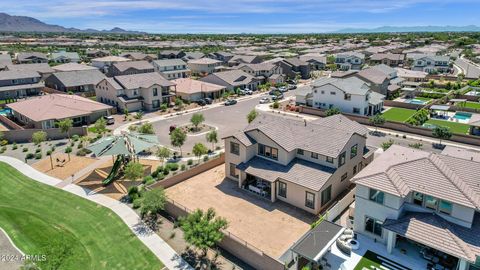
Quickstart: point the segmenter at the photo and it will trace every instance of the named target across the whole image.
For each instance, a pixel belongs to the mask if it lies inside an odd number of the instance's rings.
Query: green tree
[[[171,151],[166,147],[159,147],[156,153],[157,157],[159,157],[161,161],[161,162],[163,166],[164,161],[170,157],[171,153]]]
[[[73,123],[72,119],[68,118],[67,119],[61,120],[57,122],[57,124],[60,129],[62,133],[66,133],[67,135],[68,140],[70,141],[70,136],[69,132],[73,125]]]
[[[442,144],[442,139],[447,139],[451,138],[453,134],[452,133],[449,128],[441,126],[436,126],[432,131],[432,135],[437,138],[439,138],[439,142],[441,146]]]
[[[228,227],[228,223],[225,218],[217,217],[214,208],[210,208],[205,212],[199,209],[198,209],[186,216],[179,219],[180,226],[184,233],[184,238],[187,243],[196,247],[202,251],[205,256],[208,250],[208,249],[218,244],[223,239],[224,235],[222,231]]]
[[[146,124],[142,124],[138,129],[138,132],[142,134],[154,134],[155,132],[152,124],[150,123],[144,123]]]
[[[186,140],[187,135],[186,134],[185,132],[178,128],[177,128],[173,130],[170,135],[171,145],[180,149],[180,156],[182,156],[183,155],[181,146],[182,147]]]
[[[43,131],[37,131],[32,134],[32,142],[36,145],[40,144],[45,141],[46,141],[47,137],[47,133]]]
[[[143,217],[147,215],[147,216],[154,217],[156,218],[159,212],[163,210],[164,210],[166,202],[166,196],[163,188],[156,188],[145,192],[144,193],[141,199],[140,210],[141,216]]]
[[[330,116],[338,114],[342,113],[341,112],[338,108],[334,107],[335,108],[331,108],[326,111],[326,116]]]
[[[206,134],[206,138],[207,142],[212,143],[212,151],[216,150],[215,149],[215,145],[218,141],[218,135],[216,130],[212,130]]]
[[[204,115],[200,113],[197,113],[193,114],[190,120],[190,121],[194,126],[196,131],[197,129],[198,131],[198,125],[205,121]]]
[[[125,177],[130,180],[136,180],[142,178],[144,175],[144,170],[143,165],[137,162],[131,161],[125,166],[124,173]]]
[[[375,126],[375,133],[377,133],[378,126],[384,125],[386,120],[384,116],[380,114],[376,114],[376,115],[370,117],[369,120],[370,123]]]
[[[194,155],[198,158],[198,164],[200,161],[200,157],[208,152],[208,150],[206,146],[201,143],[196,143],[193,148],[192,151]]]
[[[106,132],[106,120],[102,117],[103,118],[99,118],[94,124],[94,128],[96,133],[98,134],[102,134]]]
[[[252,109],[247,115],[247,122],[250,123],[258,116],[258,112],[254,109]]]

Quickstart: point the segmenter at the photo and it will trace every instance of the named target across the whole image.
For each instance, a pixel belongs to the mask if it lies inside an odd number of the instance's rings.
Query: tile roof
[[[58,72],[54,73],[50,76],[56,77],[65,87],[70,87],[86,85],[95,85],[105,78],[104,74],[95,68],[94,70],[67,71],[63,72]]]
[[[187,64],[181,59],[163,59],[159,60],[156,60],[152,62],[157,66],[161,67],[176,66],[186,66]]]
[[[270,63],[260,63],[258,64],[240,64],[238,68],[241,69],[244,67],[247,67],[253,70],[254,71],[267,71],[271,70],[275,68],[275,65]]]
[[[207,92],[205,93],[219,91],[226,88],[224,86],[218,85],[211,83],[195,80],[188,78],[179,78],[171,81],[176,84],[176,91],[179,93],[193,94],[194,93]]]
[[[474,209],[480,210],[480,180],[477,175],[480,175],[480,162],[471,161],[456,157],[426,152],[419,150],[393,145],[389,149],[353,178],[351,182],[380,190],[403,198],[413,191],[419,192]]]
[[[7,66],[8,70],[17,71],[35,71],[41,74],[52,73],[56,71],[50,67],[47,63],[34,63],[32,64],[16,64]]]
[[[140,61],[130,61],[118,62],[113,64],[114,67],[121,72],[123,72],[129,69],[144,70],[152,70],[155,68],[147,61],[142,60]]]
[[[204,57],[206,58],[194,59],[191,60],[187,62],[190,64],[218,64],[222,63],[221,61]]]
[[[65,57],[71,59],[80,59],[80,57],[77,52],[55,52],[51,54],[51,58],[54,59],[61,57]]]
[[[2,68],[4,66],[10,65],[12,64],[12,60],[9,54],[0,54],[0,68]]]
[[[8,104],[7,107],[37,122],[46,120],[70,118],[89,114],[96,111],[107,110],[112,107],[77,95],[57,94],[50,94],[31,98],[17,102]]]
[[[248,161],[238,165],[237,168],[247,173],[254,175],[270,182],[272,182],[281,179],[297,184],[315,191],[319,191],[332,175],[335,171],[335,169],[301,159],[294,158],[290,163],[285,166],[276,162],[272,161],[256,156]]]
[[[328,84],[332,85],[346,93],[357,95],[366,95],[370,90],[369,84],[360,79],[356,77],[351,77],[343,79],[344,78],[337,78],[326,77],[315,80],[311,83],[314,88],[321,87]]]
[[[468,150],[447,145],[442,152],[443,155],[455,157],[473,161],[480,162],[480,152],[471,150]]]
[[[434,213],[424,213],[408,212],[397,220],[391,219],[387,219],[383,224],[383,228],[397,233],[410,239],[425,245],[429,246],[458,258],[465,259],[470,262],[475,262],[476,256],[480,256],[480,219],[476,213],[471,228],[464,227],[447,221],[441,217]]]
[[[379,70],[372,68],[368,68],[362,70],[357,73],[357,76],[359,76],[375,84],[381,84],[386,80],[388,79],[387,75],[383,72]]]
[[[226,71],[218,72],[208,75],[211,76],[215,76],[226,82],[231,85],[236,86],[250,83],[254,78],[254,77],[241,70],[230,70]]]
[[[382,72],[386,75],[388,76],[390,74],[398,72],[393,68],[389,66],[384,64],[379,64],[381,65],[377,65],[370,67],[373,69],[375,69]]]
[[[167,86],[174,86],[175,84],[169,81],[157,72],[151,73],[133,74],[129,75],[115,76],[114,78],[118,84],[120,84],[123,88],[128,89],[144,88],[148,88],[154,85]]]
[[[20,61],[24,61],[29,59],[30,58],[39,58],[47,60],[48,59],[46,55],[44,53],[34,52],[28,52],[24,53],[18,53],[17,56],[17,60]]]
[[[30,78],[36,78],[41,77],[39,73],[35,71],[25,70],[27,71],[14,71],[8,70],[10,71],[0,71],[0,81],[3,80],[23,79]]]
[[[53,69],[56,71],[71,71],[90,70],[98,70],[98,68],[91,66],[83,64],[73,63],[64,63],[66,64],[62,64],[54,66],[53,65]]]
[[[385,59],[396,61],[404,60],[405,56],[404,54],[383,53],[375,53],[377,54],[373,54],[370,58],[372,60],[379,61]]]
[[[127,61],[131,61],[131,59],[123,57],[117,56],[104,56],[106,57],[95,58],[90,61],[95,62],[93,61],[101,62],[116,62]]]

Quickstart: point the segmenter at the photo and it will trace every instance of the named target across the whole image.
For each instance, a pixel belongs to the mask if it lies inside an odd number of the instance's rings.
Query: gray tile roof
[[[71,59],[80,59],[80,58],[77,52],[56,52],[51,54],[51,58],[54,59],[61,57],[63,57]]]
[[[387,75],[383,72],[379,70],[372,68],[368,68],[358,72],[357,75],[358,76],[367,80],[375,84],[381,84],[386,80],[388,79]]]
[[[383,53],[375,53],[377,54],[373,54],[370,58],[372,60],[379,61],[385,59],[396,61],[404,60],[405,56],[404,54]]]
[[[17,60],[20,61],[24,61],[29,59],[30,58],[39,58],[43,59],[48,60],[47,56],[45,54],[37,52],[28,52],[24,53],[19,53],[17,56]]]
[[[187,64],[181,59],[163,59],[161,60],[157,60],[153,61],[155,65],[160,67],[177,66],[186,66]]]
[[[115,79],[123,88],[128,89],[144,88],[148,88],[154,85],[167,86],[174,86],[175,84],[169,81],[157,72],[147,73],[127,75],[117,76],[114,77]]]
[[[388,219],[383,223],[383,228],[397,233],[410,239],[425,245],[429,246],[458,258],[465,259],[470,262],[475,262],[476,256],[480,256],[480,219],[476,213],[471,228],[464,227],[447,221],[436,214],[432,213],[420,213],[408,212],[397,220],[392,219]]]
[[[293,159],[287,166],[256,156],[248,161],[237,166],[238,169],[245,172],[256,176],[270,182],[273,182],[277,180],[285,180],[299,185],[315,191],[319,191],[332,175],[335,171],[335,169],[315,163],[300,159]]]
[[[0,71],[0,80],[9,80],[20,79],[33,78],[37,78],[41,77],[39,73],[35,71],[26,70],[24,71],[12,71],[8,70],[10,71]]]
[[[239,69],[243,68],[244,67],[248,67],[254,71],[267,71],[271,70],[276,67],[275,66],[274,64],[266,63],[261,63],[257,64],[241,64],[239,65]]]
[[[228,61],[231,62],[239,62],[252,63],[257,57],[258,56],[248,55],[235,55]]]
[[[83,70],[79,71],[71,71],[59,72],[49,75],[55,77],[66,87],[71,87],[85,85],[95,85],[105,78],[104,74],[97,70]]]
[[[284,60],[286,62],[294,66],[305,66],[309,64],[307,62],[295,57],[293,58],[288,58]]]
[[[480,210],[480,177],[480,162],[473,161],[446,155],[431,153],[404,147],[393,145],[389,149],[353,178],[352,182],[386,192],[403,198],[413,191],[419,192],[474,209]]]
[[[382,72],[386,75],[387,75],[398,72],[393,68],[384,64],[379,64],[381,65],[377,65],[370,67],[373,69],[375,69]]]
[[[91,66],[83,64],[73,63],[64,63],[66,64],[62,64],[54,66],[53,69],[56,71],[65,71],[92,70],[98,70],[98,68]]]
[[[152,70],[155,68],[147,61],[142,61],[132,61],[118,62],[113,64],[114,67],[121,72],[123,72],[131,68],[133,69],[140,70]]]
[[[201,52],[185,52],[185,57],[184,55],[183,59],[197,59],[205,57],[205,54]]]
[[[55,70],[52,68],[46,63],[35,63],[31,64],[16,64],[7,66],[8,70],[19,71],[35,71],[41,74],[44,74],[53,73]]]
[[[323,86],[328,84],[332,85],[346,93],[357,95],[365,95],[370,89],[369,84],[360,79],[355,77],[343,78],[333,78],[325,77],[316,80],[312,82],[312,86],[315,88]]]
[[[233,86],[236,86],[250,83],[254,78],[254,77],[241,70],[228,70],[230,71],[217,72],[210,75],[208,76],[215,76]]]

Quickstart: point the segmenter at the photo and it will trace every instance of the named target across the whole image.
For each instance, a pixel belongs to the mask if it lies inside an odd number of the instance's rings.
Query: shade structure
[[[138,154],[143,151],[149,148],[156,146],[158,143],[158,138],[154,135],[146,134],[128,133],[124,133],[124,134],[102,138],[96,142],[87,147],[87,149],[91,150],[93,154],[98,157],[100,156],[117,155],[131,155]]]

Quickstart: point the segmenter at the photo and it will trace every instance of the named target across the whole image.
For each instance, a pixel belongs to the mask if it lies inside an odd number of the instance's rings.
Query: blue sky
[[[298,33],[329,32],[345,28],[372,28],[382,26],[398,26],[453,25],[457,26],[470,25],[480,25],[478,13],[480,9],[480,0],[309,0],[161,0],[0,0],[0,11],[15,15],[22,15],[34,17],[48,23],[77,28],[110,29],[114,27],[156,33]]]

